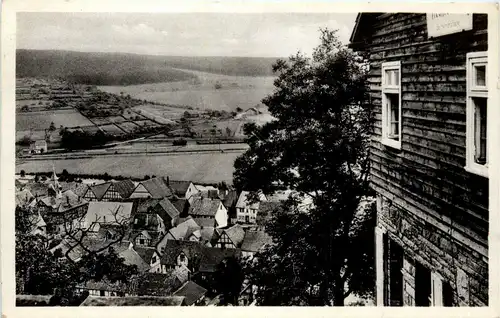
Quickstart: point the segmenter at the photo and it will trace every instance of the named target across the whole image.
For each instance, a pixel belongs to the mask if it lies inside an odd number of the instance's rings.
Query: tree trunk
[[[333,305],[336,306],[344,306],[344,288],[343,284],[339,284],[341,283],[337,284],[336,285],[334,289],[334,298]]]

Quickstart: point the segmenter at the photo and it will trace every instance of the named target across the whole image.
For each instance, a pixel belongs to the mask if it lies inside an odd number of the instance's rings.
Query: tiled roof
[[[246,191],[241,191],[240,195],[236,204],[236,207],[240,208],[244,208],[247,207],[253,209],[258,209],[259,207],[259,203],[263,201],[265,201],[265,197],[263,194],[259,194],[259,198],[260,202],[252,202],[250,199],[250,192]]]
[[[209,218],[199,218],[193,217],[193,219],[196,223],[197,224],[202,228],[209,227],[209,228],[212,227],[212,229],[215,225],[215,219]]]
[[[169,180],[169,186],[170,188],[176,195],[181,196],[185,196],[186,193],[188,188],[191,183],[190,181],[177,181]]]
[[[162,200],[157,203],[166,211],[166,212],[172,219],[178,216],[179,216],[180,212],[172,203],[169,199],[165,198],[162,199]]]
[[[150,211],[153,207],[157,205],[160,200],[161,199],[145,198],[135,200],[137,201],[137,205],[136,212],[139,213],[151,213],[151,211]]]
[[[136,265],[138,269],[139,272],[142,273],[150,270],[150,267],[149,262],[144,261],[142,257],[133,249],[129,248],[117,254],[121,257],[124,258],[124,263],[128,265]]]
[[[263,231],[246,231],[244,239],[240,249],[243,251],[252,252],[256,252],[261,249],[264,245],[272,243],[272,239],[268,234]]]
[[[128,293],[129,292],[129,288],[128,284],[121,281],[112,282],[105,278],[104,277],[101,281],[90,280],[82,284],[80,284],[76,287],[83,288],[90,290],[98,290],[120,292]]]
[[[188,307],[189,306],[195,303],[203,297],[204,297],[208,290],[199,285],[191,281],[188,281],[178,290],[172,295],[175,296],[180,296],[185,297],[185,303]]]
[[[187,211],[189,207],[189,202],[187,199],[183,199],[182,198],[178,199],[172,199],[170,200],[171,202],[180,214],[183,214],[183,212]]]
[[[160,199],[166,197],[170,197],[172,196],[172,192],[170,188],[168,187],[167,182],[164,177],[155,177],[157,178],[153,178],[146,180],[140,182],[144,187],[150,194],[152,198],[156,198]]]
[[[172,276],[176,277],[180,282],[180,283],[184,283],[189,280],[190,274],[190,270],[184,265],[177,267],[172,271]]]
[[[146,263],[150,264],[152,258],[156,251],[157,250],[153,247],[145,247],[135,246],[134,249],[139,255]]]
[[[39,201],[49,207],[58,212],[64,212],[87,203],[87,202],[79,197],[75,194],[74,194],[72,190],[68,190],[63,192],[61,197],[47,196],[39,199]]]
[[[168,265],[177,265],[177,259],[178,255],[182,252],[190,259],[196,256],[202,257],[203,251],[204,246],[198,242],[192,241],[183,241],[167,240],[165,246],[164,253],[161,257],[161,263]]]
[[[199,215],[206,216],[215,216],[218,210],[221,203],[220,199],[213,199],[196,197],[193,201],[189,209],[189,214],[193,216]]]
[[[219,234],[218,233],[214,227],[205,227],[200,230],[201,240],[203,242],[210,242],[210,244],[215,243],[215,241],[219,238]]]
[[[48,306],[51,298],[52,298],[52,295],[29,295],[19,294],[21,295],[16,295],[16,306]]]
[[[223,198],[222,202],[226,208],[232,207],[235,206],[238,200],[237,190],[229,190],[228,194]]]
[[[117,254],[129,248],[130,242],[125,241],[117,242],[109,241],[102,237],[98,236],[89,235],[84,237],[81,243],[79,243],[70,238],[65,238],[59,245],[51,250],[61,249],[63,255],[67,255],[68,258],[74,261],[77,261],[87,253],[86,249],[92,251],[97,251],[106,248],[99,253],[107,253],[109,250],[108,246],[113,249]],[[85,249],[81,246],[83,245]]]
[[[235,225],[228,229],[224,230],[224,233],[226,233],[236,247],[239,247],[243,240],[245,235],[245,230],[238,224]]]
[[[179,224],[175,227],[170,229],[169,232],[176,240],[181,240],[187,237],[187,235],[191,234],[193,230],[199,229],[200,228],[196,222],[192,219],[190,218],[188,219],[187,219],[183,222]]]
[[[219,263],[223,260],[228,257],[233,257],[240,258],[241,254],[240,249],[224,249],[209,247],[204,247],[204,251],[203,256],[200,262],[199,271],[202,272],[215,272]]]
[[[85,300],[80,306],[182,306],[185,298],[178,296],[156,297],[148,296],[138,296],[116,297],[108,297],[92,296],[88,296]]]
[[[90,189],[94,194],[97,199],[97,200],[101,200],[111,185],[111,182],[105,182],[107,183],[103,183],[95,185],[90,186]]]
[[[28,189],[32,194],[34,197],[47,196],[48,194],[48,185],[51,183],[45,182],[47,183],[37,182],[29,182],[24,185],[24,189]]]
[[[133,202],[90,202],[88,208],[87,213],[85,217],[85,221],[88,227],[94,222],[103,223],[117,224],[115,223],[123,224],[130,219],[132,210]]]
[[[119,193],[122,198],[127,198],[132,194],[135,189],[135,184],[129,179],[124,179],[126,180],[117,181],[112,183],[115,190]]]
[[[25,189],[21,191],[16,191],[15,199],[16,203],[16,206],[26,206],[30,204],[34,198],[34,197],[28,189]]]
[[[132,226],[134,230],[156,230],[158,227],[161,221],[160,217],[155,213],[137,213],[134,217],[133,224]]]
[[[88,185],[83,183],[77,182],[59,182],[62,191],[71,190],[77,195],[81,197],[85,194],[89,187]]]

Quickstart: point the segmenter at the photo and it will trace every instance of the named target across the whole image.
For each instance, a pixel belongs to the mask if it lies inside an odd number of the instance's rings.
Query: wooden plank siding
[[[374,18],[363,48],[370,63],[369,85],[371,101],[375,119],[371,147],[371,182],[375,189],[412,203],[411,207],[425,213],[431,222],[439,222],[453,229],[465,242],[487,248],[488,226],[488,180],[465,171],[466,119],[466,53],[487,50],[487,15],[473,15],[473,30],[435,38],[427,38],[426,14],[383,14]],[[402,112],[402,126],[401,151],[381,144],[382,113],[381,104],[381,63],[401,60]]]

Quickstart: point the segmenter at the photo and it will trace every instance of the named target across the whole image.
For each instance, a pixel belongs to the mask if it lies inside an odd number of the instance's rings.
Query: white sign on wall
[[[462,32],[463,31],[472,30],[472,14],[460,14],[438,13],[427,13],[427,21],[428,37],[436,37],[454,33]]]

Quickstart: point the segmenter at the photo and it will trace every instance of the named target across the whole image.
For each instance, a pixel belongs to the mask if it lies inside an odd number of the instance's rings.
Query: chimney
[[[70,203],[69,196],[66,195],[66,197],[67,205],[70,206]]]
[[[169,186],[169,177],[168,175],[166,179],[167,183],[167,186]]]

